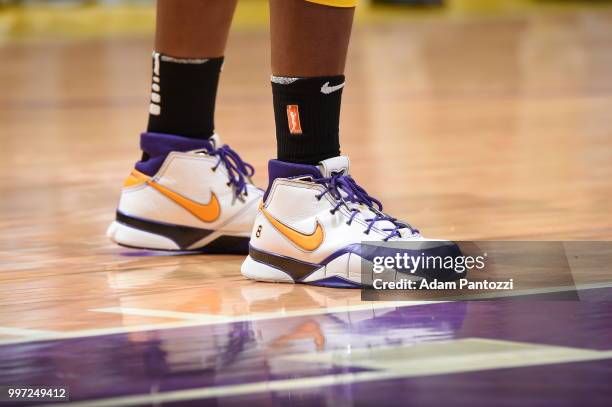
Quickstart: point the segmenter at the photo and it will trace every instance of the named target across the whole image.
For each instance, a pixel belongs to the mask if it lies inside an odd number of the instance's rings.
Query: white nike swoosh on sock
[[[321,93],[326,94],[330,94],[344,87],[345,83],[345,82],[335,86],[329,86],[329,82],[326,82],[321,88]]]

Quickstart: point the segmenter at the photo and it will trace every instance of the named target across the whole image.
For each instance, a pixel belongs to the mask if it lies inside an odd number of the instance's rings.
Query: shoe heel
[[[162,250],[180,250],[177,244],[173,241],[165,237],[138,229],[115,221],[114,220],[108,228],[106,233],[110,240],[117,244],[128,247],[145,249]]]
[[[273,282],[294,283],[294,280],[287,273],[254,260],[248,255],[241,267],[241,272],[244,277],[258,281]]]

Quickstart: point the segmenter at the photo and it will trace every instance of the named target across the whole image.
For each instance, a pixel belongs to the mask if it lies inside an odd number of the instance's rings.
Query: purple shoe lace
[[[243,192],[245,196],[248,196],[247,182],[254,174],[254,168],[251,164],[244,162],[238,154],[226,144],[218,148],[215,148],[211,145],[210,149],[207,149],[207,153],[212,156],[216,156],[218,160],[213,169],[214,172],[222,162],[227,170],[229,178],[227,185],[235,187],[235,193],[236,197],[240,196]]]
[[[399,230],[404,228],[408,228],[412,234],[418,234],[419,230],[406,223],[402,222],[382,212],[383,206],[379,200],[369,195],[363,188],[359,186],[351,176],[340,173],[334,174],[330,177],[326,177],[313,179],[314,182],[324,185],[327,188],[320,194],[316,196],[319,201],[326,193],[330,193],[339,203],[329,212],[333,214],[343,205],[352,212],[347,224],[351,224],[356,215],[360,213],[359,209],[350,207],[345,203],[348,202],[366,205],[371,211],[375,213],[374,217],[366,219],[368,226],[364,233],[368,235],[376,222],[385,221],[391,222],[395,228],[385,228],[380,230],[390,233],[382,240],[387,241],[395,236],[401,237]],[[342,195],[340,191],[344,192],[345,196]]]

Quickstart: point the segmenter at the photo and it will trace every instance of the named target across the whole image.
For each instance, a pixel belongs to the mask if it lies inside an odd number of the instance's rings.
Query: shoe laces
[[[368,194],[351,176],[340,173],[334,173],[330,177],[314,178],[313,182],[321,184],[325,186],[325,190],[316,197],[320,200],[327,192],[337,201],[337,205],[329,212],[333,214],[342,206],[346,207],[351,213],[351,214],[346,224],[350,225],[356,216],[362,212],[359,208],[347,205],[350,203],[366,206],[375,216],[363,219],[369,224],[363,233],[368,234],[377,222],[387,221],[393,224],[394,228],[383,228],[381,230],[389,234],[382,240],[387,241],[394,237],[402,237],[400,230],[406,228],[410,230],[412,235],[420,233],[417,229],[408,224],[400,221],[382,212],[383,208],[382,203],[377,199]]]
[[[254,167],[250,164],[242,160],[239,154],[232,149],[226,144],[222,146],[217,148],[211,145],[207,152],[209,155],[217,157],[218,161],[212,169],[215,172],[222,162],[227,170],[229,180],[227,184],[229,186],[233,186],[237,198],[242,194],[248,197],[247,180],[250,184],[251,178],[254,174]]]

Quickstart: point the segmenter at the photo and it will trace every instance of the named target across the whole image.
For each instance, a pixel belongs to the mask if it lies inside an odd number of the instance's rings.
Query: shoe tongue
[[[349,170],[350,164],[348,156],[338,156],[321,161],[319,165],[319,169],[324,177],[329,177],[336,173],[343,173],[343,175],[349,175]]]
[[[349,175],[350,163],[348,156],[338,156],[325,160],[321,161],[318,167],[324,177],[329,177],[336,173],[342,172],[345,175]],[[354,207],[359,208],[361,213],[362,218],[367,219],[374,218],[377,214],[362,205],[349,203],[349,205],[355,205]],[[374,226],[375,226],[380,230],[384,229],[393,230],[396,226],[393,222],[387,221],[377,221]],[[406,230],[402,229],[400,233],[402,236],[411,234]],[[345,191],[340,191],[341,195],[346,196]]]
[[[213,148],[215,148],[215,149],[220,147],[223,145],[220,136],[216,133],[214,133],[208,140],[213,143]]]

